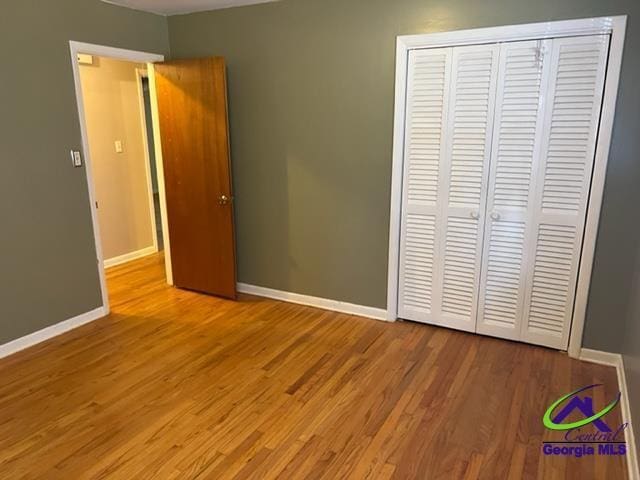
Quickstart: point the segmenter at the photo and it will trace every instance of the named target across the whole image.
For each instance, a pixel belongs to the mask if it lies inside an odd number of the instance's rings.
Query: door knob
[[[470,214],[471,218],[476,219],[480,218],[479,217],[479,212],[475,211],[472,211]]]
[[[229,197],[225,195],[221,195],[218,200],[218,203],[221,205],[226,205],[229,203],[230,199]]]
[[[500,220],[501,216],[498,212],[492,212],[490,216],[491,218],[492,219],[496,221]]]

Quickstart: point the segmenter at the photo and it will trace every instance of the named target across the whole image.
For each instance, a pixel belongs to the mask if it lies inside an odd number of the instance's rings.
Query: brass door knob
[[[221,195],[218,200],[218,203],[221,205],[226,205],[229,203],[230,199],[229,197],[225,195]]]

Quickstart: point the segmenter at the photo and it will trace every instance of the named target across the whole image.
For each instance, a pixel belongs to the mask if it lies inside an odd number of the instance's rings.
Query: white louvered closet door
[[[417,50],[409,53],[400,268],[399,317],[562,349],[567,347],[587,210],[609,46],[608,34],[466,47]]]
[[[403,210],[400,265],[399,315],[404,318],[475,332],[483,231],[482,213],[485,209],[499,52],[498,45],[476,46],[412,51],[409,56]]]
[[[437,214],[439,201],[438,195],[441,160],[444,155],[450,80],[452,48],[416,50],[410,52],[408,61],[407,106],[405,129],[405,151],[399,280],[399,317],[424,322],[434,322],[434,302],[433,297]]]
[[[524,309],[528,253],[526,239],[531,235],[532,227],[529,217],[535,189],[536,163],[540,157],[543,129],[545,88],[548,82],[550,68],[549,55],[544,54],[550,50],[551,40],[506,43],[501,45],[494,132],[487,209],[485,237],[476,332],[515,340],[519,339]]]
[[[532,229],[527,248],[531,257],[527,263],[527,287],[520,338],[527,342],[562,349],[567,347],[574,302],[575,292],[600,115],[609,45],[609,35],[554,39],[550,54],[551,72],[545,108],[541,158],[538,164],[536,187],[530,213]]]

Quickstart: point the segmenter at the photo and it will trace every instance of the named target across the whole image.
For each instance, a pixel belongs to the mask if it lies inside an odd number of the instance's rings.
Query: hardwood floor
[[[0,479],[247,479],[341,479],[516,479],[527,478],[626,479],[626,466],[622,457],[546,457],[541,454],[542,440],[557,440],[559,435],[545,430],[541,420],[545,409],[560,396],[584,385],[603,383],[605,388],[593,389],[595,406],[602,406],[617,394],[616,374],[612,368],[572,360],[563,354],[545,349],[406,322],[387,323],[244,295],[237,303],[166,287],[161,258],[155,255],[108,271],[113,314],[0,362]],[[607,424],[620,424],[618,409],[606,417]]]

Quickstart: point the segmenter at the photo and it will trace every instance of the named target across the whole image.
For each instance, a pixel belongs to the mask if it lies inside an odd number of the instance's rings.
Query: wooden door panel
[[[175,286],[230,298],[236,297],[236,271],[233,202],[230,162],[225,62],[219,57],[200,59],[178,60],[155,65],[155,73],[163,158],[172,267]],[[224,195],[229,201],[220,201]]]

